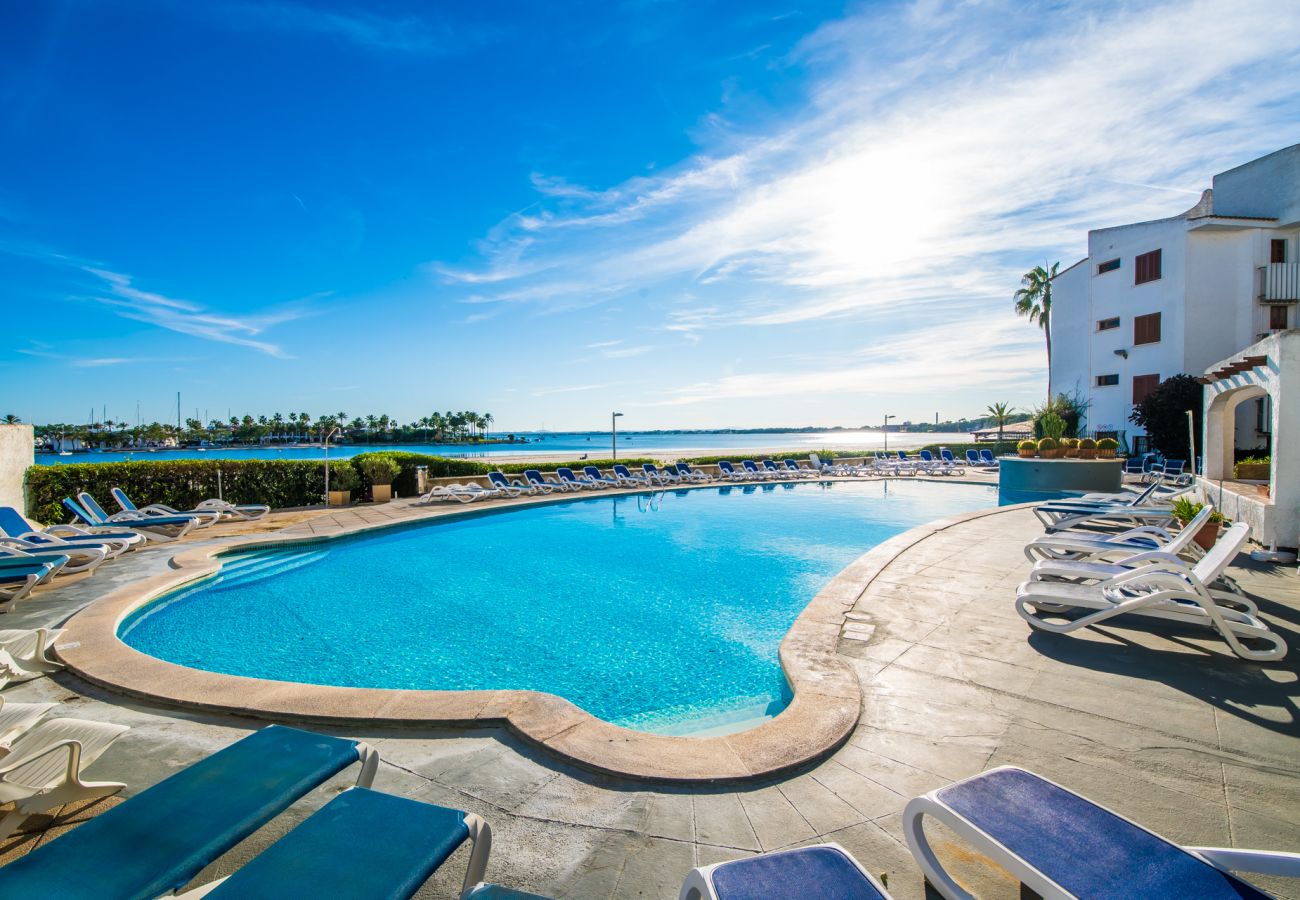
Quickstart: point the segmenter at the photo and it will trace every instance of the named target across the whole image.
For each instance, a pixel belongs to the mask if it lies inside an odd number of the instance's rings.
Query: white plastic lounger
[[[1176,522],[1170,507],[1142,506],[1099,506],[1091,508],[1079,507],[1035,507],[1034,511],[1044,523],[1045,531],[1053,533],[1078,527],[1115,526],[1130,525],[1134,526],[1153,525],[1167,529]]]
[[[1291,878],[1300,877],[1300,854],[1227,848],[1182,847],[1062,786],[1023,769],[1008,766],[993,769],[910,800],[903,813],[903,827],[908,846],[930,885],[947,900],[974,900],[973,895],[955,881],[933,851],[923,828],[926,816],[943,824],[980,853],[1011,873],[1025,887],[1044,900],[1076,900],[1080,898],[1212,898],[1219,900],[1266,900],[1270,896],[1234,875],[1232,871],[1255,872]]]
[[[1087,584],[1061,582],[1027,581],[1018,586],[1016,610],[1034,628],[1055,633],[1069,633],[1121,615],[1132,614],[1216,629],[1237,656],[1256,661],[1278,660],[1286,656],[1287,644],[1252,612],[1224,607],[1221,594],[1214,592],[1193,572],[1173,572],[1155,565],[1133,569],[1099,582]],[[1230,528],[1197,568],[1208,576],[1223,570],[1248,539],[1250,526],[1244,522]],[[1061,616],[1068,612],[1082,612],[1081,617],[1050,622],[1044,615]],[[1262,642],[1267,649],[1253,649],[1245,644],[1246,639]]]
[[[127,522],[110,522],[97,502],[88,493],[82,492],[78,496],[81,504],[69,497],[63,500],[64,507],[76,517],[91,526],[109,527],[118,530],[127,529],[141,535],[150,541],[175,541],[181,539],[195,527],[198,520],[192,516],[161,517],[144,517]]]
[[[102,546],[97,547],[86,544],[59,548],[28,545],[24,548],[8,539],[0,539],[0,560],[15,560],[46,561],[55,557],[67,557],[68,562],[59,568],[59,574],[74,574],[84,572],[92,572],[108,558],[108,551]]]
[[[509,481],[501,471],[493,471],[487,475],[494,489],[503,495],[511,497],[517,497],[525,493],[531,494],[537,491],[531,486],[518,481]]]
[[[426,504],[440,500],[455,500],[463,503],[467,503],[482,499],[494,498],[502,495],[499,490],[485,488],[475,483],[464,484],[455,483],[435,486],[417,500],[416,504]]]
[[[21,669],[29,672],[46,673],[58,671],[64,668],[63,664],[49,657],[49,652],[63,633],[62,629],[35,628],[37,629],[0,629],[0,650],[7,652]]]
[[[607,487],[612,486],[618,486],[619,482],[616,478],[602,474],[598,467],[590,465],[583,467],[584,474],[595,481],[602,483]]]
[[[523,472],[526,481],[535,489],[544,493],[550,493],[556,490],[568,492],[571,487],[557,480],[547,479],[541,475],[540,470],[534,469],[528,469]]]
[[[643,463],[641,468],[644,475],[650,482],[664,486],[681,483],[675,472],[670,472],[666,467],[663,471],[652,463]]]
[[[1055,559],[1066,560],[1105,559],[1109,557],[1125,557],[1153,550],[1160,550],[1177,556],[1193,546],[1194,537],[1215,511],[1210,504],[1205,504],[1200,512],[1182,529],[1175,535],[1155,526],[1143,526],[1112,535],[1096,532],[1057,532],[1041,536],[1025,545],[1025,556],[1032,561]]]
[[[5,604],[0,607],[0,612],[7,611],[17,602],[26,598],[31,592],[51,570],[51,566],[41,564],[16,568],[0,569],[0,600]]]
[[[216,524],[222,519],[221,513],[215,510],[192,510],[183,512],[159,505],[152,505],[138,510],[119,488],[111,488],[110,493],[122,508],[120,512],[109,514],[102,509],[88,492],[79,493],[78,498],[86,508],[99,515],[110,523],[129,523],[158,518],[173,518],[177,516],[193,517],[196,521],[195,528],[206,528]]]
[[[597,480],[585,475],[579,478],[570,467],[559,467],[556,472],[558,479],[575,489],[604,490],[609,485],[602,480]]]
[[[617,464],[612,467],[613,475],[620,486],[644,487],[650,485],[650,481],[643,476],[635,475],[623,464]]]
[[[701,470],[695,469],[685,462],[678,462],[675,466],[679,476],[684,480],[696,483],[707,483],[716,480],[711,476]]]
[[[834,842],[775,852],[696,868],[687,875],[679,894],[679,900],[811,900],[815,898],[835,898],[839,900],[891,900],[888,891],[846,850]]]
[[[94,762],[116,739],[129,730],[129,726],[61,718],[42,722],[17,738],[11,745],[9,754],[0,761],[0,803],[13,803],[16,807],[0,819],[0,841],[12,834],[29,815],[54,809],[71,802],[102,798],[116,793],[126,786],[122,783],[83,781],[81,774],[83,768]]]
[[[4,697],[0,694],[0,758],[8,753],[14,741],[29,730],[48,713],[57,707],[58,703],[32,703],[6,702]]]
[[[750,476],[744,472],[736,470],[730,461],[725,460],[721,460],[717,463],[722,479],[734,482],[751,480]]]
[[[70,556],[53,552],[45,552],[37,554],[22,554],[11,551],[8,555],[0,555],[0,575],[16,572],[29,572],[40,567],[37,583],[44,584],[52,581],[55,576],[61,573],[71,561]]]
[[[163,504],[150,504],[143,507],[137,507],[121,488],[115,487],[109,491],[124,512],[138,512],[148,514],[173,515],[193,515],[205,517],[215,512],[216,521],[226,517],[243,520],[257,520],[270,513],[270,505],[252,504],[235,505],[220,499],[207,499],[197,504],[193,510],[182,511]]]
[[[57,547],[65,543],[86,543],[101,544],[111,547],[110,555],[116,555],[144,543],[144,537],[136,533],[122,529],[88,529],[66,524],[58,524],[42,529],[36,527],[12,507],[0,506],[0,533],[10,538]]]

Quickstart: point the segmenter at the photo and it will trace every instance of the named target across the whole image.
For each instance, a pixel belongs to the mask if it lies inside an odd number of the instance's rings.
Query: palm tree
[[[1052,398],[1051,381],[1051,339],[1050,326],[1052,281],[1058,273],[1059,262],[1051,265],[1049,269],[1037,265],[1022,277],[1022,287],[1014,294],[1015,308],[1018,315],[1027,316],[1031,322],[1040,325],[1045,334],[1048,366],[1048,397]]]
[[[21,420],[17,415],[13,414],[6,414],[3,420],[5,424],[17,424],[21,422]]]
[[[1009,405],[1003,402],[998,402],[987,407],[987,411],[989,416],[998,427],[998,443],[1002,442],[1003,438],[1003,428],[1009,421],[1015,411]]]

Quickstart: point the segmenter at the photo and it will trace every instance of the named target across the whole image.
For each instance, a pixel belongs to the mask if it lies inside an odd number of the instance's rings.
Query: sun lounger
[[[493,489],[506,496],[517,497],[524,493],[531,494],[538,492],[536,488],[517,480],[511,482],[501,471],[494,471],[487,474]]]
[[[980,450],[980,459],[987,465],[995,468],[999,465],[997,460],[991,450],[985,448]]]
[[[787,458],[782,461],[786,471],[787,476],[791,474],[801,478],[817,478],[819,473],[810,468],[800,467],[797,461],[792,458]]]
[[[618,479],[610,476],[607,476],[600,472],[599,468],[595,466],[584,466],[583,471],[586,476],[594,481],[604,484],[606,487],[619,485]]]
[[[1143,479],[1166,484],[1179,483],[1183,476],[1183,470],[1186,464],[1186,460],[1180,459],[1168,459],[1163,462],[1152,464],[1145,472]]]
[[[679,900],[789,900],[819,897],[852,900],[889,900],[890,896],[882,884],[841,846],[832,842],[776,852],[695,868],[688,874],[679,894]]]
[[[361,762],[357,785],[370,786],[378,765],[378,753],[363,743],[272,724],[196,763],[0,868],[0,896],[62,898],[66,900],[159,897],[185,886],[208,865],[302,797],[354,763]],[[280,896],[308,896],[292,891]]]
[[[722,460],[717,463],[722,478],[727,481],[735,482],[752,480],[748,473],[736,470],[730,461]]]
[[[0,608],[0,612],[11,609],[15,603],[27,597],[38,584],[51,573],[52,567],[46,564],[39,564],[0,569],[0,601],[6,602]]]
[[[1105,559],[1115,557],[1129,556],[1151,550],[1160,550],[1177,555],[1194,547],[1193,537],[1208,520],[1215,510],[1210,504],[1205,504],[1200,512],[1176,535],[1156,526],[1142,526],[1114,534],[1092,531],[1061,531],[1045,534],[1025,545],[1025,555],[1031,561],[1052,559],[1063,560]]]
[[[115,487],[109,491],[125,514],[135,512],[153,515],[192,515],[215,522],[224,517],[243,520],[257,520],[269,513],[270,507],[266,505],[234,505],[220,499],[210,499],[200,502],[193,510],[183,511],[161,504],[150,504],[143,507],[137,507],[121,488]]]
[[[706,483],[715,480],[712,476],[700,470],[695,469],[685,462],[678,462],[675,467],[679,475],[683,480],[700,483]]]
[[[143,536],[148,540],[165,541],[179,540],[196,527],[197,519],[191,516],[163,517],[153,517],[125,522],[110,522],[99,506],[89,494],[83,492],[79,496],[83,503],[78,503],[71,498],[64,498],[63,504],[74,516],[89,525],[102,527],[107,526],[117,529],[127,529]],[[84,503],[89,498],[89,504]]]
[[[559,467],[557,471],[557,477],[563,482],[576,490],[585,489],[605,489],[608,485],[603,481],[598,481],[585,475],[581,477],[577,476],[570,467]]]
[[[661,471],[653,463],[642,463],[642,470],[645,477],[654,483],[662,485],[667,485],[679,483],[680,479],[672,472],[667,469]]]
[[[62,718],[43,721],[14,740],[7,755],[0,759],[0,803],[13,803],[13,809],[0,818],[0,841],[12,834],[29,815],[55,809],[68,803],[102,798],[119,792],[126,785],[115,782],[90,782],[82,779],[82,769],[96,760],[116,739],[129,730],[129,726]],[[0,895],[15,896],[1,888]]]
[[[29,554],[11,552],[0,556],[0,573],[27,571],[39,567],[43,569],[37,581],[41,584],[47,583],[63,571],[71,563],[71,556],[52,552]]]
[[[947,900],[968,900],[972,896],[950,875],[933,851],[923,827],[927,816],[946,826],[981,854],[1012,874],[1023,886],[1045,900],[1100,897],[1149,898],[1233,898],[1239,900],[1264,900],[1269,896],[1231,873],[1231,869],[1300,878],[1300,855],[1289,853],[1180,846],[1062,786],[1023,769],[1007,766],[990,770],[910,800],[903,813],[903,829],[909,847],[927,881]]]
[[[220,513],[213,511],[164,512],[156,507],[139,510],[134,509],[130,510],[124,509],[116,513],[107,513],[87,491],[77,494],[78,499],[85,508],[109,523],[130,523],[144,520],[182,516],[192,517],[196,520],[194,528],[199,529],[209,527],[217,523],[221,517]]]
[[[20,668],[29,672],[47,673],[64,669],[63,664],[49,657],[49,651],[62,634],[62,629],[35,628],[37,629],[8,629],[0,630],[0,649],[8,653]]]
[[[14,560],[26,560],[30,562],[38,562],[49,561],[59,557],[67,557],[67,562],[58,568],[57,574],[74,574],[84,572],[92,572],[109,557],[105,547],[85,544],[61,548],[47,547],[29,544],[22,546],[25,542],[15,542],[10,539],[0,539],[0,564],[12,565]]]
[[[80,546],[102,547],[111,559],[144,542],[142,535],[122,530],[97,533],[85,532],[68,525],[58,525],[44,531],[34,529],[13,507],[0,507],[0,542],[20,542],[11,545],[25,548],[55,550]]]
[[[462,484],[453,483],[446,485],[435,485],[415,502],[422,505],[441,500],[455,500],[463,503],[467,503],[482,499],[490,499],[504,496],[500,491],[483,487],[475,483]]]
[[[742,461],[742,467],[751,480],[769,480],[773,477],[773,473],[759,466],[754,460],[746,460]]]
[[[633,475],[624,464],[617,464],[612,467],[613,475],[620,486],[642,487],[649,486],[650,482],[647,478],[641,475]]]
[[[1248,538],[1251,526],[1242,522],[1229,529],[1193,571],[1171,571],[1168,566],[1142,566],[1090,584],[1037,581],[1026,581],[1018,587],[1016,609],[1036,629],[1057,633],[1069,633],[1127,613],[1215,629],[1237,655],[1250,660],[1276,660],[1286,656],[1287,644],[1251,611],[1225,606],[1204,579],[1217,580]],[[1066,612],[1083,613],[1079,617],[1063,621],[1047,620],[1044,616],[1063,617]],[[1266,645],[1265,650],[1248,647],[1243,640],[1258,640]]]
[[[29,730],[49,712],[57,707],[58,703],[31,703],[9,702],[0,694],[0,751],[7,755],[14,741]]]
[[[964,468],[949,449],[945,448],[940,448],[940,459],[950,470],[950,474],[964,474]]]
[[[570,490],[569,486],[557,480],[545,479],[537,469],[527,469],[523,473],[526,482],[536,490],[542,493],[550,493],[556,490],[566,492]]]
[[[473,843],[460,897],[465,897],[483,881],[491,847],[491,831],[486,822],[473,814],[363,788],[346,790],[215,887],[208,885],[179,896],[246,900],[252,898],[325,897],[347,900],[411,897],[465,840]]]

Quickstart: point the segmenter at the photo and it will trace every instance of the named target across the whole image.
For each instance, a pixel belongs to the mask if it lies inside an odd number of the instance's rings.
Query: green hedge
[[[931,444],[921,448],[937,454],[942,447],[951,451],[958,460],[964,462],[966,450],[973,449],[977,451],[988,449],[996,456],[1017,454],[1018,440],[1006,440],[997,442]],[[917,451],[908,451],[909,453]]]
[[[399,469],[398,475],[393,479],[392,486],[395,496],[408,497],[417,495],[417,467],[422,466],[428,467],[428,477],[448,477],[484,474],[490,470],[482,464],[472,460],[448,458],[416,453],[391,452],[360,454],[351,458],[355,462],[372,456],[385,456],[397,462]],[[363,475],[361,484],[363,493],[369,491],[371,484]]]
[[[278,508],[321,504],[324,491],[324,470],[321,462],[273,460],[183,460],[179,461],[144,461],[34,466],[26,471],[28,514],[41,523],[62,522],[71,518],[62,506],[62,499],[87,490],[108,512],[118,509],[109,492],[112,487],[121,487],[136,504],[159,503],[187,510],[204,500],[218,496],[218,470],[221,474],[221,496],[232,503],[262,503]]]

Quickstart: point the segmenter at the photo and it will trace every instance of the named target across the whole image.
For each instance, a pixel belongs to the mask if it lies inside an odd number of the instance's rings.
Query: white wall
[[[1272,153],[1215,176],[1213,180],[1214,206],[1216,215],[1270,217],[1277,218],[1282,226],[1300,223],[1300,143]]]
[[[34,464],[34,438],[32,425],[18,424],[16,425],[0,425],[0,505],[14,507],[25,514],[26,508],[24,494],[24,472]]]
[[[1053,280],[1052,307],[1050,325],[1053,347],[1053,355],[1051,364],[1052,390],[1057,393],[1078,394],[1087,398],[1090,380],[1089,357],[1089,342],[1091,326],[1090,305],[1088,286],[1089,261],[1085,259],[1061,273]]]

